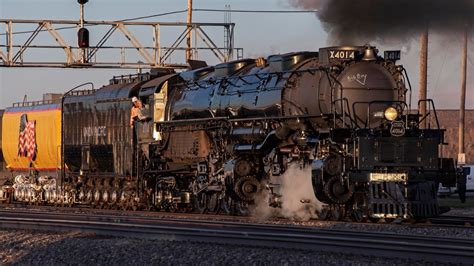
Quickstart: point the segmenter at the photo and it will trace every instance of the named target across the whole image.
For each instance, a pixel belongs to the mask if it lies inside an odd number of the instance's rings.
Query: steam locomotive
[[[406,70],[395,62],[400,59],[400,51],[386,51],[383,57],[371,46],[322,47],[318,52],[302,52],[274,55],[264,58],[239,60],[177,73],[166,71],[113,78],[108,85],[96,90],[73,89],[56,101],[35,104],[22,103],[6,109],[3,118],[3,153],[14,180],[4,185],[1,197],[14,201],[65,205],[84,204],[99,208],[137,209],[241,214],[260,200],[259,194],[267,192],[268,205],[278,208],[285,199],[271,180],[284,174],[292,165],[311,170],[311,181],[315,196],[325,207],[316,214],[322,219],[394,219],[423,218],[439,215],[440,209],[437,200],[438,183],[452,187],[459,177],[453,159],[439,157],[439,148],[444,144],[444,131],[439,128],[433,101],[422,99],[418,104],[424,103],[431,107],[427,114],[419,114],[406,96],[410,89]],[[129,126],[131,97],[138,97],[144,105],[133,127]]]

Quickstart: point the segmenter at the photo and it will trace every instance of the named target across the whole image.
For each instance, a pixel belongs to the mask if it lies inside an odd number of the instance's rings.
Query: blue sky
[[[326,45],[327,36],[317,18],[314,14],[262,14],[232,13],[232,22],[236,22],[235,46],[244,48],[244,57],[251,57],[295,51],[314,50]],[[105,84],[113,75],[135,72],[131,70],[101,70],[6,68],[0,68],[0,109],[22,100],[24,95],[28,95],[29,100],[40,99],[42,94],[48,92],[63,92],[79,84],[91,81],[98,87]],[[459,99],[460,69],[460,42],[456,36],[448,38],[434,34],[430,38],[429,96],[435,99],[439,108],[457,108]],[[188,0],[91,0],[86,5],[86,20],[116,20],[186,9]],[[79,19],[79,6],[76,0],[0,0],[0,18],[25,19]],[[194,0],[194,8],[224,8],[227,3],[234,9],[286,10],[292,9],[287,0]],[[418,45],[416,37],[411,43],[393,43],[379,48],[384,49],[402,49],[402,63],[409,71],[416,99],[418,87]],[[223,22],[223,13],[194,12],[193,22]],[[474,82],[472,76],[468,80],[468,96],[467,107],[474,109]],[[186,21],[186,13],[151,19],[154,21]],[[469,63],[468,74],[474,76],[473,59],[471,54]],[[97,34],[91,29],[91,43],[97,42]],[[210,32],[217,39],[222,38],[223,32]],[[74,43],[74,31],[70,34],[64,33],[65,37],[71,37],[70,43]],[[212,57],[204,56],[211,63],[218,63]],[[163,36],[164,40],[177,37],[170,33],[168,37]],[[472,52],[474,44],[471,37],[470,44]],[[0,43],[4,43],[4,36],[0,36]],[[4,30],[0,24],[0,30]]]

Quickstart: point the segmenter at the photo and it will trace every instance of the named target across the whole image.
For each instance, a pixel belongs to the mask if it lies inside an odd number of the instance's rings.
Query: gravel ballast
[[[395,259],[390,259],[350,254],[319,252],[292,249],[253,247],[248,246],[190,242],[183,242],[100,236],[75,232],[62,233],[58,232],[35,231],[0,229],[0,265],[32,264],[53,265],[76,264],[99,265],[108,265],[177,264],[211,264],[215,265],[226,264],[247,264],[254,265],[258,264],[297,265],[390,265],[424,264],[427,262],[401,258]],[[241,218],[249,222],[255,222],[265,224],[290,224],[328,230],[371,231],[404,235],[416,235],[468,239],[474,239],[474,228],[455,228],[412,226],[405,224],[346,223],[310,220],[305,222],[275,219],[261,220]],[[219,220],[221,218],[193,215],[193,219],[206,219]],[[472,216],[472,210],[463,210],[465,216]],[[170,214],[155,213],[151,215],[174,216]],[[138,214],[121,212],[126,216]],[[225,220],[230,217],[221,217]],[[237,216],[231,219],[239,219]]]
[[[135,265],[150,264],[212,264],[216,265],[229,264],[240,265],[244,264],[255,265],[267,264],[288,265],[312,265],[316,264],[327,265],[355,264],[360,265],[383,265],[423,263],[422,261],[417,261],[402,259],[389,260],[381,258],[334,253],[327,253],[289,249],[248,247],[235,245],[228,245],[188,242],[161,241],[98,236],[89,234],[73,233],[41,232],[5,230],[0,230],[0,264],[12,265],[23,264],[61,265],[66,264],[109,265],[118,265],[131,264]]]
[[[266,224],[293,224],[315,228],[331,230],[339,230],[359,232],[376,232],[392,234],[420,236],[453,238],[462,239],[474,239],[474,229],[471,227],[464,227],[466,228],[458,227],[455,228],[451,227],[437,227],[436,225],[428,227],[429,226],[406,224],[389,224],[359,223],[320,221],[294,222],[290,223],[291,222],[283,220],[281,221],[267,221]]]

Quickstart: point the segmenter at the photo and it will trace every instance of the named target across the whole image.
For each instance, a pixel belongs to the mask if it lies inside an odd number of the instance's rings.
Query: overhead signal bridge
[[[76,44],[71,46],[71,40],[77,41],[77,35],[69,33],[67,38],[63,30],[75,30],[75,34],[80,28],[80,21],[68,20],[10,20],[0,19],[0,67],[39,67],[62,68],[126,68],[130,69],[143,68],[185,68],[189,66],[185,59],[185,53],[191,49],[192,59],[199,59],[198,55],[206,50],[220,62],[226,62],[230,60],[242,58],[243,48],[234,48],[234,23],[197,23],[163,22],[111,21],[85,21],[84,26],[89,28],[93,32],[100,32],[101,37],[96,44],[86,47],[80,47]],[[210,30],[215,34],[215,29],[209,28],[224,28],[223,44],[219,45],[211,37]],[[128,40],[127,45],[119,45],[112,39],[121,34]],[[53,57],[48,53],[41,53],[39,50],[55,50],[60,52],[58,56]],[[186,46],[186,38],[191,32],[194,45],[190,48]],[[163,34],[167,34],[167,41],[171,40],[169,47],[162,45]],[[178,37],[173,41],[174,37],[170,38],[170,32],[179,33]],[[165,27],[178,29],[161,33]],[[45,40],[53,44],[44,44]],[[142,34],[147,31],[152,34]],[[22,30],[13,31],[18,28]]]

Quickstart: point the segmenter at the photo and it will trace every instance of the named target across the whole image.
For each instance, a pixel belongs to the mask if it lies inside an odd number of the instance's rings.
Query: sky
[[[311,13],[276,14],[232,13],[232,22],[236,23],[235,34],[235,47],[244,48],[244,57],[257,57],[280,53],[299,51],[316,51],[321,47],[328,46],[328,37],[317,17]],[[112,76],[137,72],[132,70],[64,69],[11,68],[0,68],[0,109],[10,106],[14,102],[20,102],[26,94],[29,100],[40,100],[43,93],[60,93],[86,82],[93,82],[96,88],[106,84]],[[438,108],[455,109],[459,106],[461,61],[460,57],[462,36],[445,36],[431,31],[429,45],[428,90],[428,97],[433,98]],[[85,6],[85,20],[117,20],[187,9],[187,0],[91,0]],[[79,16],[79,6],[76,0],[0,0],[0,19],[58,19],[77,20]],[[419,50],[418,39],[415,35],[411,40],[384,42],[382,46],[370,40],[353,45],[363,45],[367,43],[377,45],[380,51],[392,49],[402,49],[402,58],[400,62],[408,71],[413,89],[413,99],[417,101],[418,87],[418,54]],[[202,8],[223,9],[228,4],[234,9],[275,10],[290,10],[295,8],[286,0],[193,0],[194,8]],[[468,79],[466,108],[474,109],[474,37],[470,36],[469,41]],[[224,22],[224,13],[194,12],[193,22]],[[186,13],[148,19],[148,21],[156,21],[186,22]],[[169,30],[162,33],[163,45],[170,45],[180,32]],[[220,42],[223,38],[223,29],[216,29],[209,32],[212,38]],[[96,43],[103,30],[90,28],[92,44]],[[64,38],[70,43],[75,43],[75,31],[64,31]],[[219,63],[211,54],[200,54],[200,58],[211,64]],[[137,30],[138,38],[151,39],[151,33],[144,30]],[[36,53],[38,58],[63,56],[60,54]],[[38,42],[48,43],[50,39],[40,34]],[[26,37],[17,36],[17,42],[22,43]],[[5,44],[5,36],[0,36],[0,44]],[[0,24],[0,33],[4,32],[5,26]],[[179,56],[171,59],[179,62]],[[24,30],[20,27],[13,30]]]

